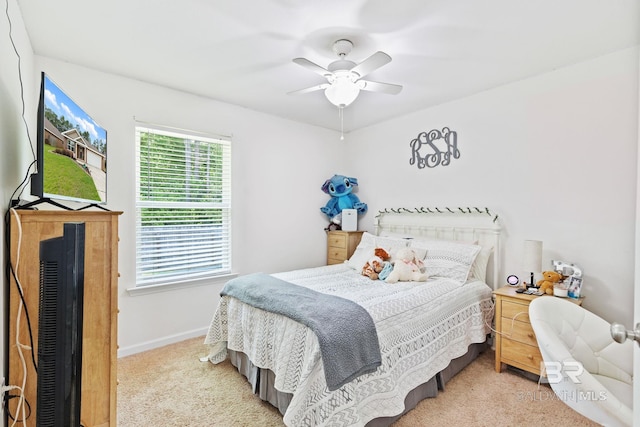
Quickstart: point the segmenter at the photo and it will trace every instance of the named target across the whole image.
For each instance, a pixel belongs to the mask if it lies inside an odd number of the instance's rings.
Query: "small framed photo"
[[[581,294],[582,278],[580,277],[569,277],[567,280],[569,284],[568,291],[568,296],[572,298],[580,298]]]

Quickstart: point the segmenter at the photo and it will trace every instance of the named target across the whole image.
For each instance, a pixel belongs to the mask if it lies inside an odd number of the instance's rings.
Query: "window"
[[[136,287],[181,282],[231,273],[231,214],[230,209],[231,187],[231,140],[198,136],[144,127],[136,127],[137,154],[136,231]]]

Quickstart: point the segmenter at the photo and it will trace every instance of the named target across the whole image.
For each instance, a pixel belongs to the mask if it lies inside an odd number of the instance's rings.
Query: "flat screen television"
[[[36,425],[40,427],[79,427],[81,400],[84,289],[85,236],[85,223],[64,223],[62,236],[40,241],[40,277],[39,298],[38,351]]]
[[[37,172],[31,175],[31,194],[43,199],[80,202],[98,205],[105,204],[107,199],[107,133],[84,109],[79,106],[42,71],[37,118]]]

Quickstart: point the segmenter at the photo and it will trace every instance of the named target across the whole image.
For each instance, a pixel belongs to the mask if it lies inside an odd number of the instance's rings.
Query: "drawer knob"
[[[533,360],[533,356],[531,355],[527,355],[527,358],[531,360]]]
[[[533,338],[534,336],[534,334],[533,333],[529,333],[526,335],[530,338]]]

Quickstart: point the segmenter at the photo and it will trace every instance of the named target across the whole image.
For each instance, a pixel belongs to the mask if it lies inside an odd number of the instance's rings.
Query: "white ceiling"
[[[322,77],[292,62],[294,57],[304,57],[324,67],[337,58],[332,50],[333,41],[346,37],[355,44],[348,58],[357,63],[381,49],[393,58],[392,62],[367,75],[367,79],[404,85],[399,95],[362,92],[356,101],[344,110],[344,129],[349,131],[612,52],[640,44],[640,0],[328,0],[115,0],[97,1],[75,0],[18,0],[21,11],[35,54],[45,56],[195,94],[315,125],[340,130],[337,108],[330,104],[321,91],[300,95],[286,95],[291,91],[322,83]]]

